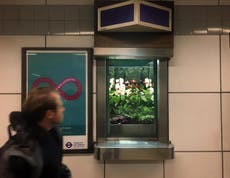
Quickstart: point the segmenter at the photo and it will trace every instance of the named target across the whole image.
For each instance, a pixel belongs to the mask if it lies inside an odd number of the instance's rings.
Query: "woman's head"
[[[23,113],[25,113],[28,123],[34,125],[34,124],[45,123],[52,125],[53,125],[57,124],[61,122],[63,118],[63,114],[64,108],[62,105],[61,97],[60,96],[56,89],[48,87],[40,87],[32,89],[27,99],[24,104],[22,109]]]

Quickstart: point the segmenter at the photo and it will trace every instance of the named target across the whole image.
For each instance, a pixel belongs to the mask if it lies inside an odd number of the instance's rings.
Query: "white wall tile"
[[[222,116],[223,132],[223,148],[224,150],[228,150],[229,152],[230,148],[230,108],[229,110],[230,106],[230,93],[223,93],[222,96]]]
[[[1,84],[0,89],[0,93],[21,93],[21,63],[22,59],[21,55],[21,48],[24,47],[44,47],[44,37],[40,36],[0,36],[0,64],[1,68],[0,73],[0,78]]]
[[[105,170],[105,178],[154,178],[163,178],[163,163],[159,161],[160,162],[153,162],[145,163],[147,162],[138,163],[128,162],[130,163],[125,162],[121,163],[106,163]]]
[[[175,146],[175,150],[180,151],[215,151],[221,149],[221,132],[220,109],[220,98],[219,94],[214,94],[204,93],[200,94],[198,93],[182,94],[176,93],[178,94],[169,94],[169,123],[170,139]]]
[[[4,94],[0,95],[0,106],[1,110],[0,115],[1,120],[0,129],[0,146],[4,143],[5,143],[8,138],[7,125],[8,127],[9,121],[9,116],[10,112],[15,111],[20,111],[21,109],[21,95],[19,94],[9,95],[2,95]]]
[[[222,178],[221,167],[221,153],[215,152],[205,152],[197,153],[193,152],[195,153],[176,153],[174,159],[165,161],[165,178],[216,178]]]
[[[191,36],[174,36],[174,57],[170,60],[169,65],[169,91],[174,92],[201,92],[199,91],[206,92],[215,92],[220,90],[219,77],[220,79],[220,72],[219,41],[219,36],[195,36],[189,35]]]
[[[92,36],[47,36],[47,47],[77,47],[75,48],[93,47],[94,45],[94,37]]]
[[[223,162],[224,166],[223,164],[224,172],[224,176],[223,177],[225,178],[229,178],[230,176],[230,171],[229,166],[230,168],[230,152],[224,152],[224,164]]]
[[[222,91],[230,91],[230,69],[229,71],[230,65],[230,46],[229,35],[222,35],[221,38],[221,60],[222,76],[221,74],[222,78]]]
[[[100,162],[96,160],[92,154],[88,155],[79,155],[81,154],[76,155],[70,154],[72,155],[65,155],[63,161],[70,169],[72,172],[72,177],[75,178],[103,178],[104,176],[104,167],[103,162]]]
[[[218,0],[174,0],[175,5],[218,5]]]

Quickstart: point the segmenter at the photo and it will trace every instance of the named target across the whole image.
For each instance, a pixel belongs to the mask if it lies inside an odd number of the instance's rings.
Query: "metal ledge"
[[[95,144],[95,158],[99,160],[152,160],[161,160],[172,159],[174,156],[174,146],[171,144],[167,144],[156,141],[144,141],[124,140],[120,140],[118,141],[107,141]]]
[[[169,58],[173,56],[173,49],[171,48],[111,48],[95,47],[94,50],[94,55],[97,56],[126,56],[126,60],[130,55],[130,58],[135,59],[135,56],[139,60],[141,56],[143,59],[151,57],[164,58]]]

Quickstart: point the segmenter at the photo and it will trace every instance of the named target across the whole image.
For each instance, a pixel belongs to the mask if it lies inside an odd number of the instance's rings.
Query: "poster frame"
[[[41,53],[44,52],[44,54],[49,53],[62,53],[72,53],[70,52],[77,53],[84,52],[87,54],[85,58],[85,63],[86,67],[85,74],[85,83],[87,90],[85,93],[86,97],[85,98],[87,104],[86,105],[85,116],[87,116],[85,119],[87,123],[86,126],[87,127],[86,132],[87,144],[87,148],[81,149],[82,148],[77,149],[75,148],[71,149],[71,148],[66,149],[64,145],[66,144],[64,142],[63,147],[63,152],[64,154],[79,153],[93,153],[93,124],[92,117],[93,119],[92,102],[93,97],[92,94],[92,67],[93,49],[91,48],[54,48],[32,47],[34,48],[29,47],[26,47],[22,48],[22,81],[21,85],[22,95],[21,99],[22,107],[28,95],[28,76],[28,61],[31,59],[28,57],[28,53],[32,51]],[[65,135],[63,135],[63,142],[65,139]],[[74,67],[72,63],[70,66]],[[76,61],[74,64],[76,65]]]

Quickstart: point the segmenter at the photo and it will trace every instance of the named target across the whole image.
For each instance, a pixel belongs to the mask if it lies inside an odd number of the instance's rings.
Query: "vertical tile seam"
[[[67,26],[66,22],[67,24],[66,15],[66,6],[64,6],[64,11],[63,9],[64,13],[64,21],[63,19],[64,26],[64,30],[63,35],[67,34],[66,33],[67,27],[65,26]]]
[[[103,172],[104,176],[102,177],[106,178],[105,175],[106,167],[106,163],[104,159],[104,168]]]
[[[47,35],[45,33],[45,49],[47,46]],[[48,4],[48,1],[47,3],[48,0],[45,0],[45,6],[49,5]],[[48,25],[48,29],[49,31],[49,27]],[[49,26],[49,23],[48,24]]]
[[[223,144],[223,121],[222,106],[222,95],[223,97],[222,92],[222,53],[221,55],[222,51],[221,38],[221,33],[219,36],[219,59],[220,67],[219,65],[220,71],[220,125],[221,131],[220,129],[221,134],[220,132],[221,136],[221,173],[222,173],[221,177],[224,178],[224,159]]]
[[[80,12],[80,8],[78,8],[78,20],[77,18],[78,22],[79,34],[81,34],[81,22],[80,17],[81,13]]]
[[[229,42],[228,40],[229,44],[228,42],[229,45],[229,49],[230,47],[230,33],[228,34]]]
[[[47,35],[45,35],[45,49],[47,46]]]
[[[37,33],[34,31],[36,31],[35,20],[36,19],[35,16],[36,15],[35,10],[36,10],[34,6],[33,7],[33,34]]]

